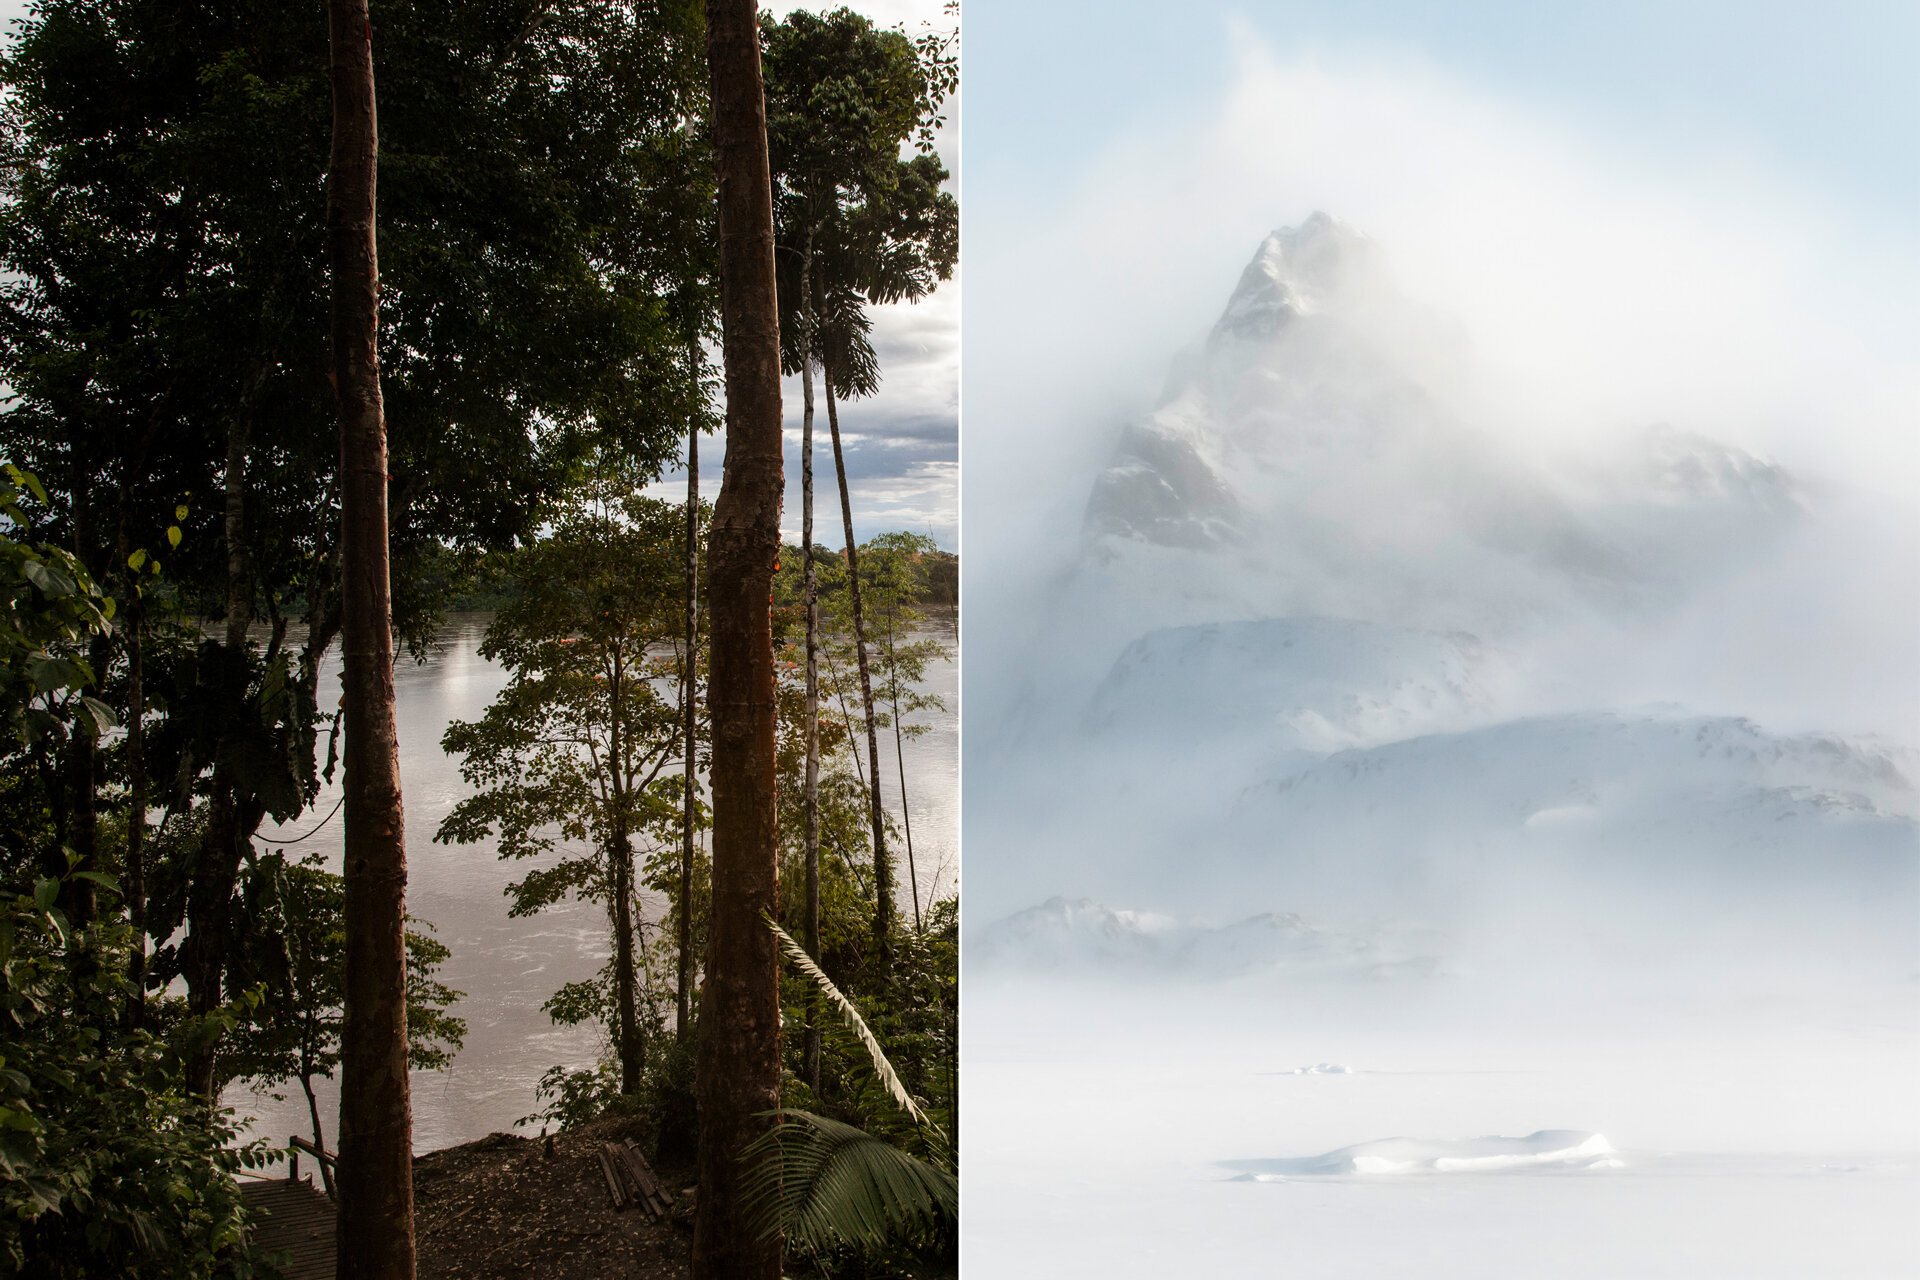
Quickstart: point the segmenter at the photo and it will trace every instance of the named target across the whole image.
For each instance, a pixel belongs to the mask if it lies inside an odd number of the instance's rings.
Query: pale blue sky
[[[1065,524],[1117,425],[1150,405],[1171,352],[1203,335],[1262,235],[1323,208],[1386,245],[1401,284],[1465,324],[1486,366],[1502,366],[1514,416],[1572,434],[1670,420],[1793,464],[1905,492],[1920,484],[1920,364],[1920,2],[1860,0],[1823,5],[1707,0],[1523,3],[1513,0],[1190,0],[968,0],[966,8],[966,319],[963,450],[970,546],[1020,512],[1058,502]]]
[[[1192,111],[1213,100],[1232,71],[1231,21],[1241,19],[1282,59],[1313,52],[1410,58],[1587,132],[1607,133],[1654,148],[1739,149],[1769,168],[1795,173],[1890,220],[1920,221],[1920,7],[1914,0],[1843,0],[1824,4],[1753,0],[1610,0],[1609,4],[1519,0],[1257,0],[1246,2],[1137,0],[966,0],[969,183],[978,198],[1042,198],[1075,156],[1158,117]]]

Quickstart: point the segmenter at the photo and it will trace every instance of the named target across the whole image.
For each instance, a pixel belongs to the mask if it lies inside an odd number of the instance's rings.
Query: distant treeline
[[[516,584],[515,552],[505,552],[471,563],[458,563],[452,555],[426,565],[419,583],[423,595],[446,600],[449,612],[494,612],[518,600],[523,592]],[[916,557],[922,573],[910,602],[918,607],[958,608],[959,556],[953,552],[932,549]],[[816,553],[823,559],[844,560],[844,551],[820,547]],[[799,547],[789,547],[786,553],[798,557]],[[862,549],[864,554],[874,544],[868,543]]]

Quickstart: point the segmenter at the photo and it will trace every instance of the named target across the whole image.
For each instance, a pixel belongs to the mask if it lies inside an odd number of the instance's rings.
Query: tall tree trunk
[[[813,229],[809,225],[803,246],[800,282],[803,410],[802,471],[802,527],[805,616],[805,684],[804,865],[805,870],[804,939],[809,955],[819,956],[819,858],[820,836],[819,793],[820,754],[819,731],[819,629],[818,584],[814,531],[814,447],[813,314],[811,288]],[[803,1066],[810,1091],[817,1098],[820,1088],[821,1034],[817,993],[808,991]]]
[[[633,850],[627,826],[626,752],[629,748],[622,734],[625,668],[624,656],[616,644],[609,692],[611,709],[607,791],[613,810],[613,827],[607,849],[611,887],[611,914],[614,933],[614,951],[617,1030],[616,1037],[621,1069],[621,1094],[630,1096],[639,1093],[642,1058],[637,1012],[632,903],[634,892]]]
[[[917,873],[911,837],[911,822],[904,762],[903,735],[899,702],[898,660],[896,651],[897,637],[895,633],[894,618],[890,613],[888,631],[889,693],[892,725],[896,743],[896,755],[903,823],[909,873],[910,895],[914,912],[916,931],[924,927],[918,894]]]
[[[130,1029],[139,1029],[145,1022],[146,919],[145,852],[147,801],[147,782],[144,746],[144,602],[138,581],[131,580],[125,619],[127,642],[127,717],[125,747],[128,788],[128,805],[124,863],[126,900],[133,937],[128,959],[130,989],[123,1022]],[[123,566],[131,552],[124,532],[119,540],[119,558]]]
[[[66,778],[70,796],[71,825],[66,846],[72,852],[72,869],[98,872],[98,832],[96,798],[97,738],[75,723],[68,744]],[[61,908],[76,927],[84,928],[91,924],[97,912],[97,898],[93,881],[77,877],[61,882],[59,900]],[[98,680],[103,680],[109,655],[107,637],[96,634],[89,646],[89,659]]]
[[[76,719],[68,744],[65,784],[68,788],[71,826],[54,854],[61,858],[60,874],[64,877],[69,868],[63,850],[72,851],[71,870],[99,871],[96,793],[97,734],[84,730]],[[59,891],[59,906],[76,926],[84,928],[91,924],[97,912],[97,895],[92,880],[77,877],[62,880]],[[111,655],[111,632],[95,632],[88,642],[88,662],[94,673],[94,694],[104,684]],[[74,553],[85,565],[91,542],[86,494],[76,489],[73,504]]]
[[[683,798],[681,859],[679,870],[678,965],[677,983],[676,1038],[684,1043],[692,1028],[691,994],[694,963],[692,951],[693,880],[695,849],[697,769],[697,702],[699,462],[698,457],[699,420],[697,412],[689,417],[688,488],[686,515],[686,608],[682,695],[683,705]],[[700,366],[698,344],[689,340],[689,362],[697,382]]]
[[[620,830],[610,850],[613,874],[616,983],[619,1052],[621,1069],[621,1094],[637,1095],[641,1084],[643,1049],[637,1013],[635,958],[632,907],[634,884],[634,856],[630,839],[625,831]]]
[[[327,224],[332,362],[341,451],[343,623],[345,985],[337,1185],[339,1200],[337,1273],[341,1280],[412,1280],[415,1268],[404,952],[405,845],[395,714],[387,513],[388,463],[377,350],[378,274],[375,229],[377,130],[370,22],[366,0],[328,0],[333,128],[328,178]]]
[[[232,902],[240,867],[259,817],[250,822],[240,810],[258,807],[236,795],[231,767],[225,761],[226,753],[216,749],[216,763],[210,783],[208,819],[201,838],[201,859],[188,890],[189,935],[186,942],[183,969],[188,985],[189,1013],[204,1018],[222,1005],[224,963],[231,945]],[[258,371],[249,381],[228,424],[227,453],[223,477],[224,503],[223,531],[226,548],[226,605],[220,675],[228,698],[235,704],[245,701],[247,629],[252,619],[252,589],[246,546],[245,483],[252,395],[265,379]],[[214,1105],[215,1045],[208,1044],[194,1054],[187,1067],[189,1088],[210,1106]]]
[[[885,844],[884,817],[878,783],[880,768],[878,753],[876,715],[866,643],[858,555],[851,512],[850,495],[837,416],[837,407],[830,371],[823,381],[843,520],[857,658],[864,710],[869,762],[869,807],[875,871],[876,903],[873,930],[875,948],[883,969],[890,968],[892,949],[893,884],[892,871]]]
[[[694,1280],[779,1280],[781,1243],[747,1229],[741,1200],[742,1150],[767,1129],[780,1092],[778,973],[775,939],[765,921],[777,908],[776,708],[770,608],[783,491],[779,330],[769,163],[755,0],[707,0],[706,19],[719,196],[720,272],[727,411],[727,455],[709,543],[711,780],[714,819],[710,929],[701,1004],[696,1087],[700,1117],[699,1184],[692,1262]]]
[[[315,1147],[321,1151],[325,1150],[321,1117],[312,1083],[312,1072],[310,1064],[303,1064],[300,1079],[309,1109]],[[329,1197],[335,1194],[334,1178],[327,1161],[316,1155],[315,1162],[319,1169],[323,1186]]]
[[[229,426],[227,455],[224,476],[224,528],[227,558],[227,603],[224,639],[228,649],[237,651],[245,644],[247,629],[253,617],[251,579],[245,534],[245,474],[250,436],[250,396],[243,395]]]

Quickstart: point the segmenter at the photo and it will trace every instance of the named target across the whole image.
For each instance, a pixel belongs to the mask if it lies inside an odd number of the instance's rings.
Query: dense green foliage
[[[254,1273],[245,1248],[247,1217],[232,1173],[265,1158],[259,1147],[233,1148],[233,1130],[224,1116],[208,1117],[181,1092],[183,1059],[196,1045],[247,1012],[242,1000],[209,1023],[173,1020],[164,1032],[124,1029],[126,926],[113,923],[78,930],[55,904],[60,882],[48,877],[0,906],[0,1166],[0,1273],[61,1279],[127,1274],[186,1278]]]
[[[231,1173],[260,1158],[256,1148],[230,1149],[233,1132],[224,1117],[189,1101],[182,1086],[185,1056],[250,1013],[256,992],[200,1020],[182,1019],[177,1007],[161,1008],[152,1027],[129,1025],[131,930],[111,912],[77,920],[65,904],[118,894],[117,882],[97,869],[79,867],[71,850],[46,845],[47,827],[19,797],[22,754],[48,739],[93,741],[113,720],[93,695],[97,675],[79,653],[111,625],[112,606],[76,559],[18,536],[32,525],[26,495],[42,494],[37,478],[8,467],[9,486],[0,490],[0,562],[11,572],[3,631],[8,679],[0,693],[12,735],[0,740],[0,766],[7,767],[6,808],[0,823],[14,871],[0,897],[0,1273],[71,1278],[122,1273],[135,1265],[143,1276],[251,1275],[244,1244],[246,1217]],[[36,875],[33,868],[58,862],[58,874]]]
[[[818,548],[822,612],[821,941],[816,961],[822,977],[871,1032],[871,1045],[832,1013],[824,1021],[820,1094],[807,1088],[800,1035],[789,1034],[783,1107],[794,1114],[778,1130],[782,1159],[828,1166],[828,1156],[874,1173],[890,1169],[911,1181],[922,1176],[876,1148],[847,1142],[835,1125],[850,1126],[897,1153],[951,1174],[957,1168],[958,1034],[958,904],[950,890],[926,902],[913,928],[898,931],[890,965],[874,953],[871,928],[874,889],[864,761],[857,745],[861,723],[845,559]],[[804,906],[799,774],[805,758],[799,548],[784,551],[775,596],[776,642],[783,646],[780,667],[781,923],[789,934],[798,934]],[[898,590],[896,633],[901,716],[910,717],[942,709],[916,687],[926,663],[951,654],[945,642],[915,630],[922,623],[910,604],[927,554],[913,535],[883,535],[862,547],[861,572],[867,590]],[[951,1270],[952,1231],[902,1219],[884,1244],[858,1234],[790,1257],[794,1273],[847,1277],[943,1274]],[[809,1007],[820,1008],[820,983],[799,964],[784,967],[782,1002],[788,1027],[800,1028]],[[918,1123],[902,1108],[884,1076],[891,1072],[926,1120]],[[890,858],[901,826],[888,814]],[[874,1048],[883,1048],[887,1071],[875,1070]],[[885,684],[875,680],[876,702],[886,698]],[[906,650],[921,644],[918,668]],[[934,890],[936,877],[923,873],[922,886]]]
[[[338,727],[320,673],[340,626],[340,528],[324,241],[331,114],[325,11],[244,0],[39,0],[0,51],[0,459],[10,462],[0,490],[0,891],[13,900],[52,883],[63,936],[19,972],[34,1003],[7,1031],[8,1068],[27,1072],[42,1145],[0,1167],[10,1213],[7,1244],[37,1274],[201,1274],[245,1262],[225,1127],[187,1123],[229,1079],[309,1085],[338,1059],[340,928],[338,879],[257,847],[261,823],[300,816],[335,770]],[[712,197],[701,7],[693,0],[636,6],[617,0],[374,0],[379,65],[381,333],[396,627],[419,652],[484,557],[533,540],[556,502],[595,476],[643,484],[675,456],[685,431],[715,425],[701,343],[711,334]],[[444,1064],[462,1029],[433,973],[447,953],[423,925],[409,935],[414,1065]],[[15,1044],[27,1026],[84,1039],[59,1042],[71,1084]],[[139,1176],[111,1171],[115,1152],[143,1162]],[[184,977],[193,1016],[166,989]]]
[[[38,0],[0,53],[0,863],[0,1274],[250,1275],[246,1214],[233,1174],[265,1152],[241,1147],[217,1100],[228,1083],[301,1087],[324,1143],[314,1086],[339,1064],[344,941],[341,882],[326,866],[263,847],[262,824],[300,818],[335,775],[340,724],[321,674],[341,623],[339,499],[324,246],[330,95],[324,13],[254,0]],[[549,1012],[609,1029],[609,1061],[547,1078],[548,1120],[573,1123],[618,1100],[649,1115],[663,1152],[693,1150],[693,1040],[668,1034],[678,919],[705,945],[706,853],[683,902],[678,873],[685,555],[680,508],[633,497],[717,418],[705,348],[715,335],[715,235],[702,8],[697,0],[372,0],[379,99],[380,356],[388,432],[394,628],[421,657],[448,603],[478,593],[498,612],[484,652],[514,673],[498,705],[446,735],[477,791],[442,826],[445,840],[491,839],[532,868],[510,890],[516,915],[577,895],[606,904],[614,951],[603,973],[555,992]],[[955,76],[950,37],[888,33],[846,12],[764,25],[783,231],[812,227],[822,358],[843,395],[878,385],[864,305],[920,296],[952,274],[958,219],[930,135]],[[824,969],[856,1001],[930,1121],[952,1132],[956,1033],[954,904],[930,903],[890,969],[874,965],[868,787],[848,729],[863,713],[830,564],[828,682]],[[796,1085],[788,1102],[925,1158],[855,1041],[834,1034],[819,1097]],[[444,1067],[464,1035],[431,926],[416,921],[407,935],[412,1066]],[[781,674],[781,805],[794,803],[799,683],[790,663]],[[910,639],[892,659],[891,722],[911,735],[916,671]],[[894,1266],[865,1238],[812,1256],[818,1269]],[[794,1019],[818,993],[793,977],[782,993]]]

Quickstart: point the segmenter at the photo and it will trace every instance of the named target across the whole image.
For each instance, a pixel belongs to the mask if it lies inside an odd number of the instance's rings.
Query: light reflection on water
[[[487,615],[453,615],[428,663],[418,664],[403,656],[395,673],[409,872],[408,910],[416,919],[428,922],[451,952],[439,980],[467,994],[453,1010],[468,1023],[465,1047],[446,1071],[413,1073],[414,1146],[422,1153],[509,1128],[536,1109],[535,1086],[552,1065],[587,1066],[597,1057],[603,1036],[597,1027],[556,1028],[540,1007],[563,983],[587,979],[602,966],[610,948],[603,907],[569,900],[525,918],[509,918],[506,886],[542,862],[501,862],[491,840],[470,845],[436,845],[432,833],[468,790],[455,759],[443,755],[438,744],[451,720],[478,718],[508,681],[506,670],[478,655]],[[932,730],[905,747],[905,760],[912,804],[915,859],[923,887],[943,868],[940,890],[952,891],[958,867],[958,664],[931,663],[924,688],[945,700],[949,711],[927,718]],[[281,1101],[234,1084],[225,1095],[226,1104],[255,1119],[253,1134],[278,1142],[311,1131],[304,1098],[294,1081]],[[258,843],[263,848],[310,831],[339,801],[338,776],[305,815],[283,828],[264,826]],[[307,839],[286,846],[289,856],[319,853],[332,871],[340,868],[341,826],[337,816]],[[881,734],[883,800],[898,817],[898,787],[890,733]],[[315,1082],[329,1148],[337,1141],[337,1086],[325,1080]],[[642,895],[645,923],[658,922],[665,904],[657,895]],[[337,686],[337,649],[322,671],[322,699]],[[951,641],[950,625],[929,634]]]

